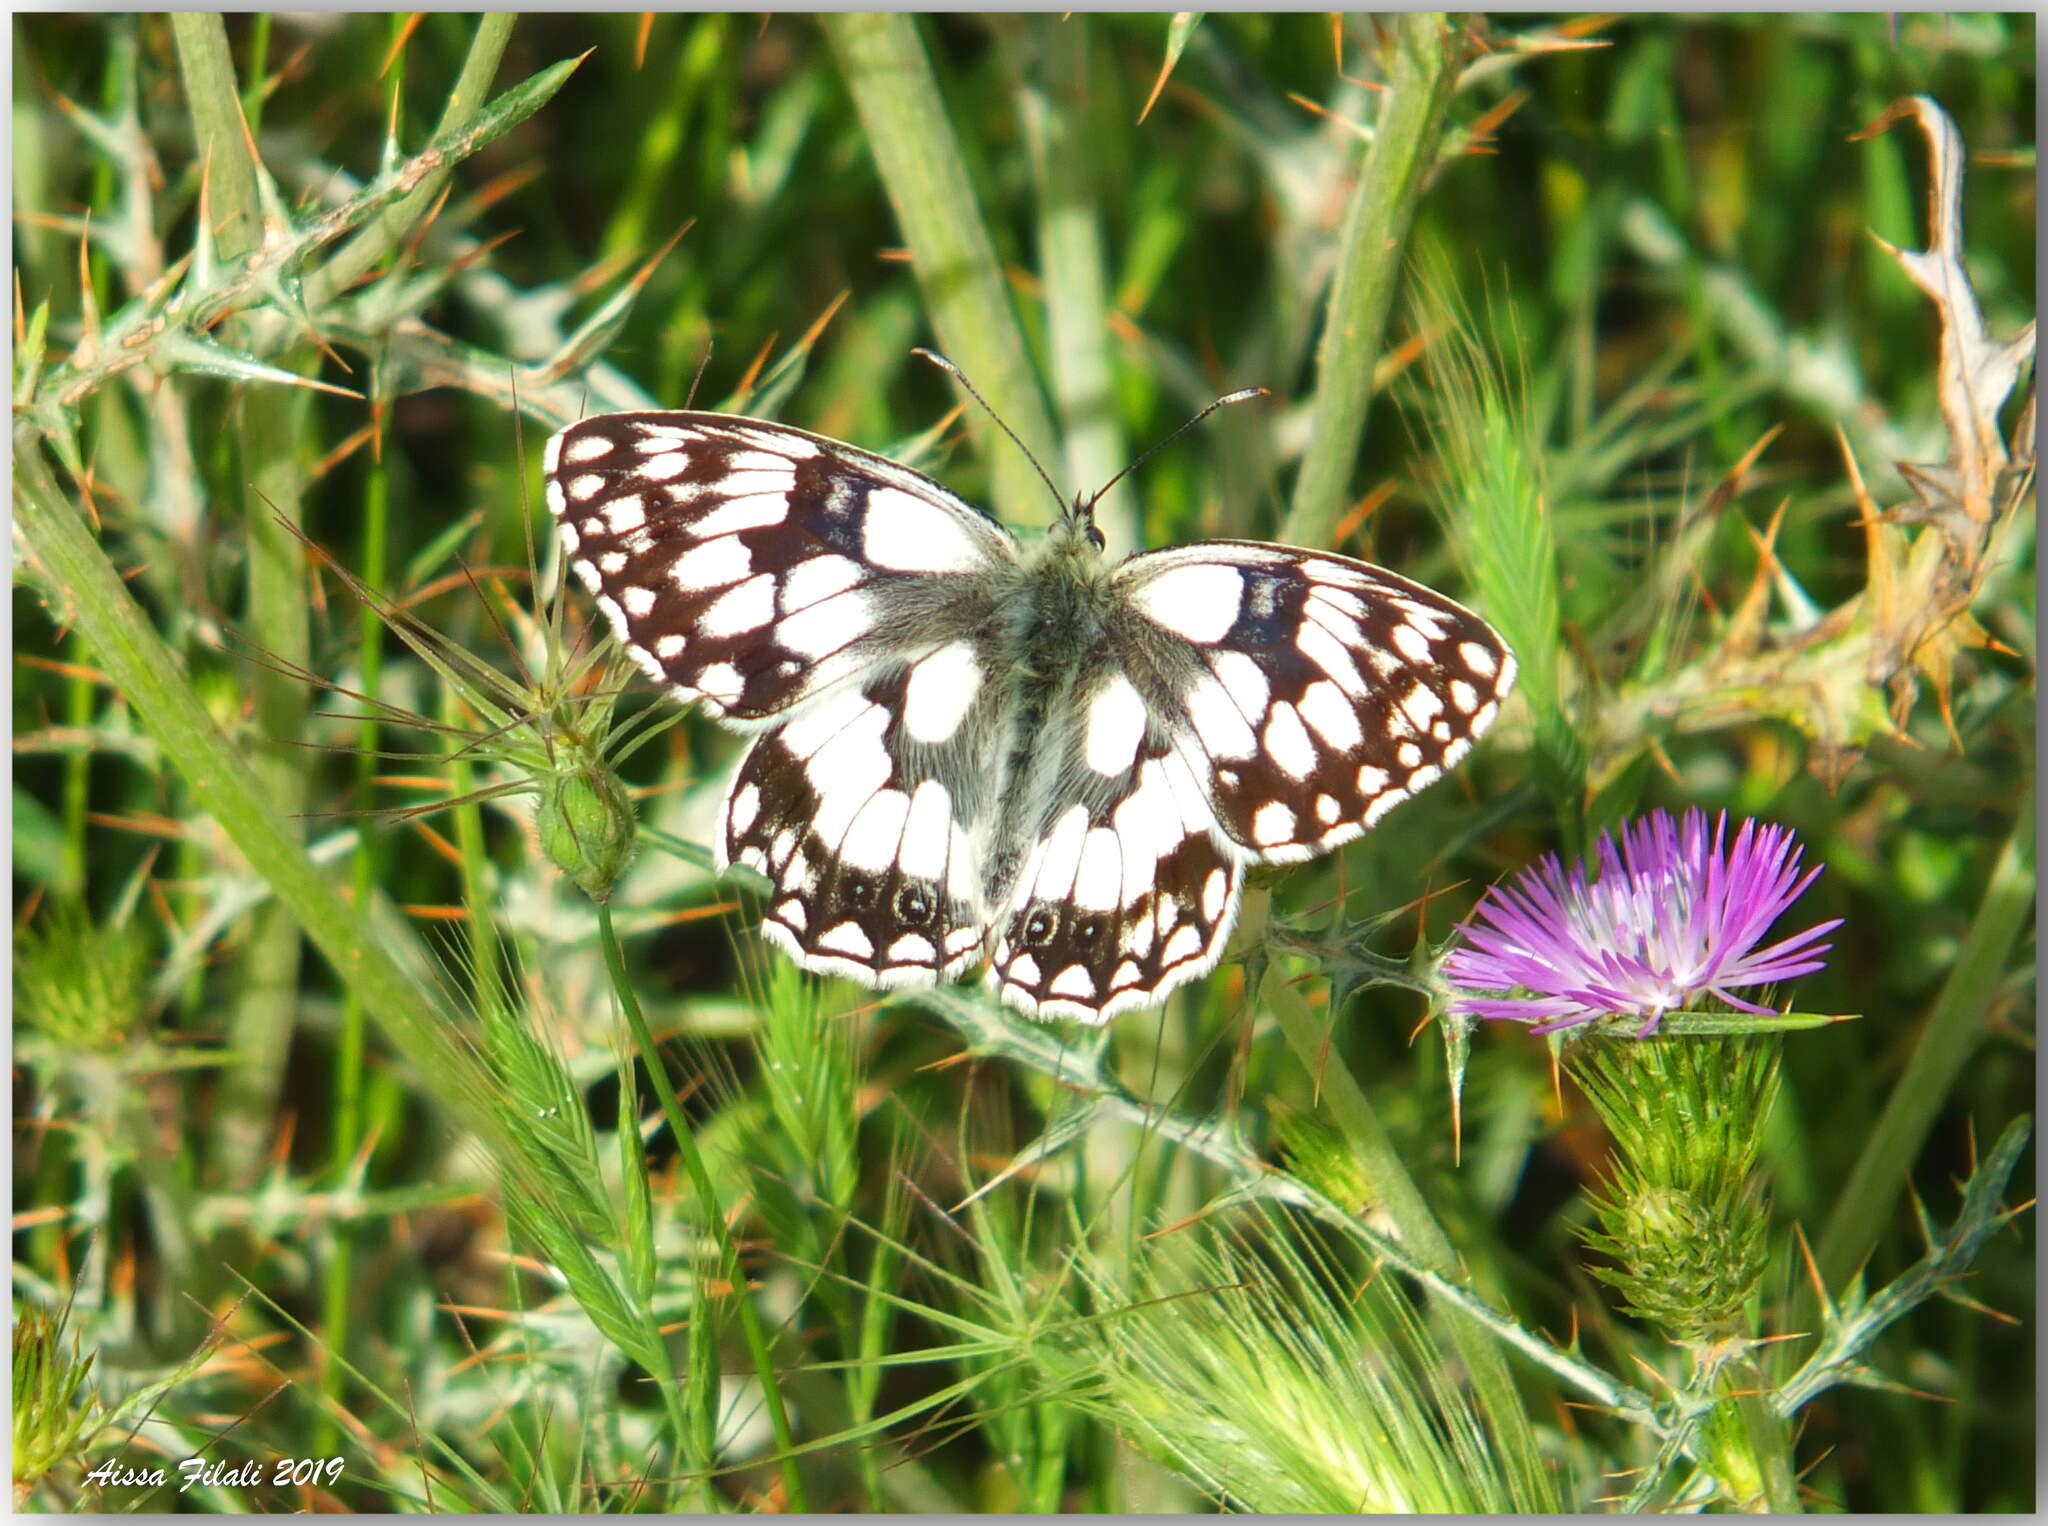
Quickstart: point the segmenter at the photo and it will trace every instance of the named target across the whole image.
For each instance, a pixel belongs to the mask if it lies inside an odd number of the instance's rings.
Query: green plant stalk
[[[602,945],[611,979],[699,1202],[707,1231],[717,1240],[748,1352],[760,1382],[778,1452],[787,1510],[808,1511],[807,1495],[793,1453],[794,1441],[767,1338],[753,1300],[748,1294],[738,1250],[692,1128],[682,1111],[629,978],[608,901],[596,903]]]
[[[362,1094],[365,1016],[360,996],[351,988],[344,993],[335,1056],[332,1136],[329,1175],[337,1190],[344,1190],[362,1135]],[[346,1354],[355,1231],[351,1224],[337,1221],[332,1227],[323,1283],[322,1333],[324,1350]],[[359,574],[369,586],[382,588],[387,556],[389,477],[380,435],[375,439],[366,482]],[[373,806],[380,728],[373,710],[367,711],[356,732],[355,807],[365,812]],[[362,693],[373,698],[378,694],[382,652],[382,620],[367,604],[359,612],[359,667]],[[351,863],[353,904],[369,905],[379,882],[381,837],[373,831],[358,832]],[[321,1367],[321,1391],[338,1405],[344,1370],[342,1363],[325,1360]],[[340,1440],[329,1411],[322,1410],[323,1448]]]
[[[1097,206],[1096,161],[1089,149],[1088,111],[1099,98],[1090,90],[1091,51],[1088,16],[1074,15],[1062,20],[1045,15],[1018,19],[1036,35],[1035,68],[1019,93],[1039,204],[1038,246],[1048,330],[1048,363],[1070,491],[1091,492],[1110,480],[1128,461],[1117,420],[1111,360],[1108,285]],[[1097,525],[1117,549],[1137,548],[1139,520],[1131,493],[1121,486],[1095,507]]]
[[[1269,967],[1260,991],[1261,1004],[1277,1018],[1288,1043],[1317,1086],[1372,1191],[1373,1205],[1391,1218],[1401,1243],[1419,1266],[1450,1279],[1461,1275],[1456,1251],[1435,1218],[1363,1090],[1342,1064],[1326,1064],[1324,1036],[1300,993],[1276,964]],[[1449,1321],[1449,1332],[1470,1373],[1483,1412],[1513,1467],[1525,1474],[1534,1499],[1544,1497],[1539,1447],[1496,1340],[1484,1326],[1460,1316]]]
[[[180,69],[205,179],[208,228],[199,236],[210,235],[219,256],[232,261],[261,242],[262,224],[256,165],[243,116],[223,17],[217,13],[173,13],[171,21]]]
[[[1747,1460],[1759,1491],[1753,1508],[1771,1514],[1803,1514],[1791,1450],[1791,1421],[1778,1412],[1762,1382],[1762,1374],[1746,1362],[1743,1367],[1750,1384],[1724,1401],[1733,1405],[1748,1454]],[[1737,1502],[1747,1507],[1752,1503],[1746,1500]]]
[[[1340,236],[1340,253],[1319,348],[1312,427],[1280,539],[1313,548],[1326,545],[1347,501],[1371,399],[1372,381],[1406,245],[1441,136],[1456,79],[1455,36],[1442,12],[1404,13],[1394,21],[1388,100],[1364,171],[1350,201]]]
[[[1033,1440],[1029,1469],[1028,1496],[1031,1513],[1045,1515],[1060,1514],[1067,1472],[1068,1441],[1072,1425],[1067,1408],[1057,1402],[1032,1403],[1027,1409],[1027,1419]]]
[[[1054,459],[1053,431],[1000,266],[913,16],[900,13],[837,13],[820,18],[855,102],[941,346],[1030,451],[1041,461]],[[1051,517],[1046,490],[1030,463],[977,408],[966,415],[988,461],[994,499],[1005,520],[1022,525],[1044,525]]]
[[[272,15],[264,10],[252,14],[248,57],[251,79],[241,99],[242,110],[252,137],[260,131],[262,115],[266,97],[265,83],[271,32]]]
[[[417,186],[366,224],[306,281],[305,302],[315,312],[348,289],[375,267],[410,234],[418,220],[434,205],[449,177],[445,168],[424,177]],[[517,17],[511,13],[486,13],[480,16],[465,61],[434,131],[433,141],[449,137],[473,120],[487,102],[490,84],[498,69]]]
[[[2034,910],[2035,876],[2033,861],[2035,794],[2030,781],[2020,798],[2012,832],[1994,863],[1977,916],[1930,1011],[1919,1038],[1827,1220],[1815,1250],[1820,1276],[1832,1293],[1872,1250],[1909,1178],[1911,1167],[1967,1059],[1982,1039],[1989,997],[2002,979],[2015,942]],[[1792,1329],[1810,1329],[1813,1297],[1809,1288]]]
[[[62,854],[58,868],[57,887],[64,896],[83,897],[87,884],[86,838],[90,803],[91,747],[82,742],[65,755],[62,783]],[[74,670],[66,679],[66,722],[82,735],[91,723],[94,705],[93,683],[85,670],[90,667],[91,652],[75,631],[67,642],[68,659]]]
[[[132,74],[136,67],[136,52],[131,41],[129,46],[118,44],[109,48],[102,80],[101,111],[108,120],[118,120],[125,98],[133,88]],[[101,208],[113,205],[120,174],[116,161],[111,156],[97,156],[94,162],[90,207]],[[112,265],[104,254],[91,249],[88,242],[88,250],[92,296],[101,312],[110,311],[112,304]]]
[[[298,450],[310,422],[310,392],[263,387],[243,396],[239,412],[240,461],[249,485],[244,504],[248,565],[247,626],[252,640],[280,663],[302,670],[310,661],[310,610],[300,543],[276,518],[297,521],[304,478]],[[247,948],[237,966],[235,996],[229,1019],[229,1042],[237,1061],[223,1079],[221,1104],[215,1116],[216,1165],[232,1180],[241,1180],[259,1164],[269,1144],[298,1004],[299,932],[288,909],[273,901],[254,912]],[[308,754],[298,747],[307,711],[306,689],[297,679],[264,666],[253,675],[254,719],[263,744],[252,763],[268,799],[295,836],[308,796]]]
[[[873,1419],[882,1376],[882,1363],[895,1309],[877,1290],[893,1287],[901,1258],[898,1250],[907,1215],[908,1196],[893,1178],[885,1189],[879,1231],[873,1237],[873,1247],[864,1282],[856,1340],[851,1344],[857,1358],[845,1368],[843,1385],[848,1413],[854,1428],[864,1427]],[[858,1446],[855,1461],[863,1489],[866,1510],[871,1513],[885,1510],[884,1479],[877,1446]],[[890,1160],[896,1160],[899,1135],[891,1135]]]
[[[297,542],[271,516],[282,515],[296,523],[302,478],[295,455],[308,414],[300,397],[264,387],[242,397],[238,419],[242,466],[251,483],[244,504],[249,563],[247,622],[252,638],[282,664],[303,668],[310,653],[309,615]],[[237,967],[237,989],[229,1019],[229,1046],[238,1059],[223,1081],[221,1102],[214,1120],[214,1164],[228,1180],[240,1180],[259,1162],[269,1142],[296,1012],[299,935],[288,909],[274,903],[256,911],[246,952]],[[207,230],[221,258],[233,260],[254,248],[263,236],[256,165],[243,118],[223,21],[216,13],[178,13],[172,22],[188,103],[207,176]],[[299,682],[267,668],[254,677],[255,720],[269,747],[255,766],[263,787],[285,822],[296,822],[307,798],[303,757],[292,749],[303,727],[306,697]]]
[[[450,1038],[454,1023],[438,995],[412,978],[401,961],[405,932],[354,907],[313,863],[267,799],[255,770],[215,725],[169,650],[51,474],[33,427],[20,426],[15,433],[16,527],[33,558],[75,608],[79,628],[98,654],[102,667],[191,787],[193,794],[332,965],[344,984],[356,990],[420,1081],[451,1106],[501,1160],[515,1161],[518,1153],[498,1122],[463,1083],[476,1069]]]

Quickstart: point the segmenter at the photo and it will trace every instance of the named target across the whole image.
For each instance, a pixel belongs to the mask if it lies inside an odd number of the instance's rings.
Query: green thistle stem
[[[1053,430],[1010,299],[1009,291],[913,15],[840,13],[820,18],[853,97],[941,346],[1039,460],[1053,460]],[[1009,524],[1041,525],[1047,522],[1046,491],[1032,467],[979,409],[969,409],[966,423],[983,447],[997,504]]]
[[[86,838],[90,800],[91,749],[81,744],[65,755],[62,788],[62,848],[56,887],[63,895],[83,898],[86,888]],[[91,724],[95,700],[92,681],[82,671],[91,665],[90,648],[75,631],[66,644],[68,660],[76,670],[66,679],[67,723],[81,733]]]
[[[245,131],[224,19],[219,13],[173,13],[171,23],[184,89],[205,174],[208,197],[208,225],[201,236],[211,236],[222,258],[232,260],[259,244],[262,235],[256,164]]]
[[[1388,99],[1370,154],[1344,218],[1340,255],[1318,354],[1314,421],[1280,540],[1303,546],[1325,546],[1347,499],[1372,395],[1372,379],[1408,238],[1437,149],[1455,84],[1458,42],[1443,13],[1415,12],[1395,19]]]
[[[368,273],[402,243],[419,219],[434,205],[449,177],[442,169],[423,178],[417,186],[370,221],[329,260],[310,275],[305,285],[308,308],[318,311]],[[488,13],[480,16],[463,67],[436,126],[434,137],[438,142],[477,120],[487,103],[489,86],[506,49],[517,15],[510,13]]]
[[[1744,1503],[1763,1513],[1794,1514],[1802,1512],[1791,1454],[1790,1422],[1778,1412],[1768,1392],[1761,1387],[1763,1376],[1752,1363],[1739,1364],[1747,1381],[1743,1391],[1727,1400],[1734,1407],[1749,1469],[1759,1493],[1755,1499]]]

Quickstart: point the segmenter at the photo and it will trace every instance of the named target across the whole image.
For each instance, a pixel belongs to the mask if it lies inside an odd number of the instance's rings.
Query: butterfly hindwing
[[[885,986],[922,985],[956,977],[981,956],[983,938],[976,850],[962,824],[962,813],[976,810],[970,775],[946,749],[904,744],[909,690],[923,659],[816,702],[753,744],[728,789],[718,828],[716,859],[720,869],[736,862],[774,881],[762,930],[807,968]]]
[[[1116,572],[1134,615],[1121,629],[1120,653],[1158,709],[1170,715],[1178,746],[1202,779],[1222,830],[1251,856],[1274,864],[1305,860],[1354,839],[1455,765],[1493,721],[1515,678],[1514,657],[1485,621],[1434,591],[1360,561],[1257,543],[1207,542],[1129,558]]]
[[[546,450],[547,498],[571,565],[596,598],[626,649],[651,677],[739,724],[766,722],[923,640],[968,627],[987,614],[971,598],[976,576],[1015,557],[1009,533],[935,482],[883,458],[797,430],[726,415],[683,412],[601,414],[553,436]]]
[[[1054,812],[1027,838],[999,925],[992,967],[1003,999],[1036,1015],[1104,1023],[1124,1009],[1156,1005],[1172,988],[1213,968],[1234,919],[1240,885],[1239,856],[1222,837],[1199,782],[1122,670],[1107,667],[1088,686],[1068,734],[1047,739],[1058,750]]]

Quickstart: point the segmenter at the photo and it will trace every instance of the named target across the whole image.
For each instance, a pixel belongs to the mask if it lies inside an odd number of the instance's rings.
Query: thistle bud
[[[1590,1270],[1622,1293],[1627,1308],[1682,1341],[1707,1341],[1740,1327],[1745,1304],[1763,1276],[1768,1245],[1768,1194],[1756,1167],[1761,1135],[1778,1085],[1778,1047],[1768,1040],[1705,1041],[1659,1038],[1646,1041],[1598,1041],[1574,1049],[1572,1073],[1610,1131],[1616,1151],[1611,1176],[1592,1202],[1598,1224],[1582,1230],[1586,1243],[1613,1262]]]
[[[30,1026],[70,1051],[112,1056],[127,1047],[141,1027],[146,989],[148,951],[142,929],[130,918],[95,924],[83,904],[65,901],[57,903],[46,918],[20,933],[16,949],[15,993],[18,1011]]]
[[[615,772],[601,765],[584,764],[550,775],[543,784],[536,822],[541,845],[551,861],[594,900],[607,901],[614,885],[629,863],[636,847],[637,816],[623,783]]]

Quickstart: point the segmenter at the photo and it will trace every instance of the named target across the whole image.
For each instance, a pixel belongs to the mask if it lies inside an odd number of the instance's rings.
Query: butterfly
[[[955,980],[987,961],[1002,999],[1032,1015],[1102,1024],[1210,971],[1225,951],[1248,865],[1301,862],[1353,840],[1461,761],[1496,718],[1516,676],[1514,655],[1486,621],[1430,588],[1345,556],[1248,541],[1205,541],[1109,561],[1088,498],[1028,544],[933,479],[873,453],[788,426],[717,413],[645,411],[591,416],[554,435],[545,446],[546,496],[566,556],[632,660],[656,682],[754,740],[725,790],[713,847],[718,870],[743,865],[771,882],[760,931],[806,969],[888,988]]]

